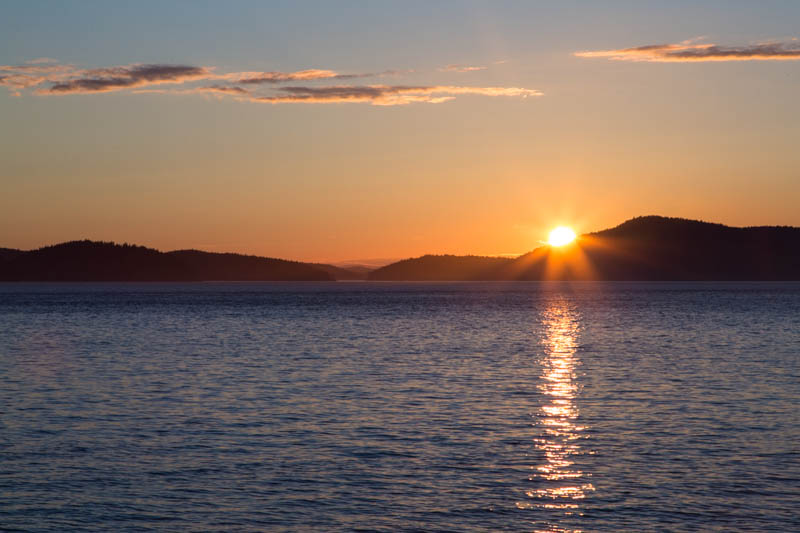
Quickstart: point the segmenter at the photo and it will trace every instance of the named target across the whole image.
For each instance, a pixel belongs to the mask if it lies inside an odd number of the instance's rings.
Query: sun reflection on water
[[[576,468],[574,458],[583,452],[580,445],[581,440],[586,438],[586,427],[578,423],[579,412],[576,401],[580,386],[577,376],[579,361],[576,354],[580,325],[578,313],[564,300],[555,300],[543,314],[545,356],[540,360],[541,376],[539,387],[543,398],[542,404],[536,414],[536,426],[541,429],[533,443],[545,460],[539,464],[532,467],[533,473],[529,479],[536,487],[525,492],[529,500],[516,503],[519,508],[536,508],[562,511],[565,515],[580,514],[579,504],[594,488],[588,480],[590,474]],[[554,526],[546,531],[571,531]]]

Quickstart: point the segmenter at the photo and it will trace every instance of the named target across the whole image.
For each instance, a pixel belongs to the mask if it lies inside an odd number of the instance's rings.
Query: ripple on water
[[[800,284],[322,284],[0,284],[0,522],[3,528],[36,531],[92,530],[373,531],[645,531],[649,530],[800,531],[800,423],[796,414],[800,389]]]

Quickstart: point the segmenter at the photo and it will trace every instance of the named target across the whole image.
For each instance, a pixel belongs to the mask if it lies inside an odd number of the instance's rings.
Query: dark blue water
[[[0,284],[0,529],[34,531],[696,531],[800,531],[800,284],[549,284],[525,283],[395,284]]]

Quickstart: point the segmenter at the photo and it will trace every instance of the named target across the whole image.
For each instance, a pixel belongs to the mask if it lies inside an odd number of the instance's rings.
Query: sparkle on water
[[[799,391],[800,375],[800,283],[519,283],[41,283],[0,285],[0,529],[19,531],[460,531],[534,531],[552,533],[627,531],[800,531]]]
[[[551,231],[549,235],[548,242],[551,246],[561,246],[571,243],[576,237],[575,232],[570,228],[563,226],[559,226]]]
[[[536,417],[543,431],[533,442],[545,459],[544,463],[533,466],[534,472],[529,479],[541,487],[524,493],[531,500],[516,503],[518,508],[529,508],[560,509],[568,516],[574,514],[582,515],[578,503],[595,487],[587,480],[592,475],[574,467],[573,456],[585,453],[581,448],[580,441],[586,438],[585,427],[577,423],[578,411],[575,399],[579,391],[576,369],[579,364],[576,354],[578,343],[577,338],[580,327],[577,312],[565,301],[554,300],[543,315],[545,357],[541,361],[542,372],[539,388],[542,393],[543,403]],[[541,531],[578,531],[549,528]]]

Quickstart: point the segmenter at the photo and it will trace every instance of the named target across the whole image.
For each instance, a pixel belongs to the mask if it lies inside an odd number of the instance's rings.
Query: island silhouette
[[[25,252],[19,251],[7,251],[0,255],[0,280],[7,281],[245,281],[333,281],[333,277],[329,272],[305,263],[229,253],[213,253],[194,250],[163,252],[141,246],[83,240],[63,243]]]
[[[644,216],[629,220],[613,228],[582,235],[570,244],[562,247],[545,245],[516,258],[428,255],[391,264],[370,273],[370,280],[423,281],[466,280],[604,280],[625,281],[800,280],[800,227],[755,227],[739,228],[699,221],[658,216]]]
[[[400,261],[372,270],[228,253],[216,253],[193,250],[163,252],[141,246],[84,240],[63,243],[28,251],[0,248],[0,281],[324,281],[347,280],[396,281],[516,281],[565,280],[652,281],[759,281],[800,280],[800,228],[782,226],[734,227],[694,220],[656,216],[645,216],[631,219],[613,228],[582,235],[570,244],[560,247],[544,245],[516,258],[474,256],[430,255]]]

